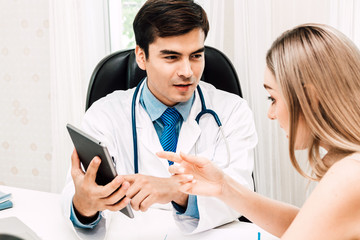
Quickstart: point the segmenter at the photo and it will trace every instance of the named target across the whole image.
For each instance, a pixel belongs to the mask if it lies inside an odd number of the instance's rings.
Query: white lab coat
[[[257,143],[257,137],[252,114],[246,101],[235,95],[216,89],[208,83],[200,82],[200,86],[202,90],[207,108],[216,111],[222,123],[224,132],[227,139],[231,156],[230,165],[223,170],[238,182],[253,190],[253,181],[251,176],[254,164],[254,155],[253,150]],[[115,161],[118,175],[134,173],[132,132],[131,104],[134,88],[126,91],[117,91],[95,102],[85,114],[82,127],[85,131],[105,144]],[[200,155],[209,158],[222,168],[227,162],[227,152],[224,140],[216,123],[211,115],[207,114],[202,117],[199,125],[194,121],[201,108],[201,103],[197,91],[189,117],[182,125],[178,139],[177,152]],[[154,154],[162,150],[160,141],[150,118],[139,102],[139,93],[136,104],[136,116],[139,162],[139,173],[160,177],[170,177],[168,170],[168,161],[159,158]],[[235,211],[219,200],[214,198],[198,196],[197,198],[200,220],[186,216],[174,214],[174,219],[182,231],[188,234],[204,231],[237,219],[241,214]],[[63,202],[65,217],[69,219],[71,202],[74,191],[73,183],[70,176],[68,176],[68,183],[63,192]]]

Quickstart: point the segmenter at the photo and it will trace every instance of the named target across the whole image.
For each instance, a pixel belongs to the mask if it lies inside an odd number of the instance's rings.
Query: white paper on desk
[[[230,225],[232,224],[222,226],[219,228],[212,229],[207,231],[192,235],[188,235],[183,239],[190,240],[217,240],[221,239],[224,240],[258,240],[258,233],[260,232],[261,236],[261,240],[278,240],[278,238],[268,233],[257,226],[253,224],[249,223],[243,223],[240,225]],[[173,232],[169,233],[164,240],[180,240],[179,233],[177,233]]]
[[[7,201],[11,199],[11,193],[5,193],[0,191],[0,203]]]

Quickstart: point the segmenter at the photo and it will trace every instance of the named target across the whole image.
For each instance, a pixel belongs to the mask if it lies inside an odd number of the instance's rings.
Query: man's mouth
[[[190,86],[192,86],[192,84],[174,84],[174,85],[177,89],[181,91],[185,91],[189,90]]]

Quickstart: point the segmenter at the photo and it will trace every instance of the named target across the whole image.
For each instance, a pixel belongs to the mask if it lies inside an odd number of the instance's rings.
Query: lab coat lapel
[[[149,152],[155,153],[161,151],[162,151],[162,147],[152,121],[146,111],[145,111],[139,103],[136,110],[136,114],[137,122],[136,120],[137,128],[138,141],[142,143],[144,147],[148,149]]]
[[[140,173],[145,166],[152,171],[147,173],[155,174],[157,171],[161,171],[161,169],[165,169],[167,174],[169,165],[167,161],[163,159],[159,158],[155,155],[158,152],[163,151],[161,144],[155,129],[153,123],[150,118],[150,117],[143,107],[142,107],[140,103],[137,106],[136,115],[137,119],[136,124],[137,122],[137,137],[138,141],[139,161],[139,171]],[[159,166],[164,166],[160,169]]]
[[[183,152],[187,154],[190,153],[191,149],[193,148],[201,133],[201,129],[195,120],[195,119],[197,115],[201,110],[201,103],[198,95],[196,90],[195,100],[191,109],[188,119],[184,122],[183,123],[180,132],[177,147],[177,152]]]
[[[157,152],[162,151],[162,147],[159,140],[155,129],[153,123],[150,118],[150,117],[146,111],[141,105],[139,100],[140,98],[140,91],[137,97],[135,109],[136,123],[137,138],[138,144],[138,150],[141,151],[139,148],[140,147],[140,143],[150,152],[154,154]],[[146,83],[146,79],[139,88],[142,89],[144,84]]]

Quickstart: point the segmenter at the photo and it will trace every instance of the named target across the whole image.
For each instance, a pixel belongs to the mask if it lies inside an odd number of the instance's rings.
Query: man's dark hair
[[[143,49],[147,59],[148,57],[148,52],[149,44],[153,43],[157,37],[162,37],[179,36],[187,33],[197,28],[202,29],[206,37],[209,30],[209,23],[205,12],[202,7],[197,4],[192,0],[148,0],[142,7],[137,14],[134,20],[133,25],[136,43],[139,47]]]

